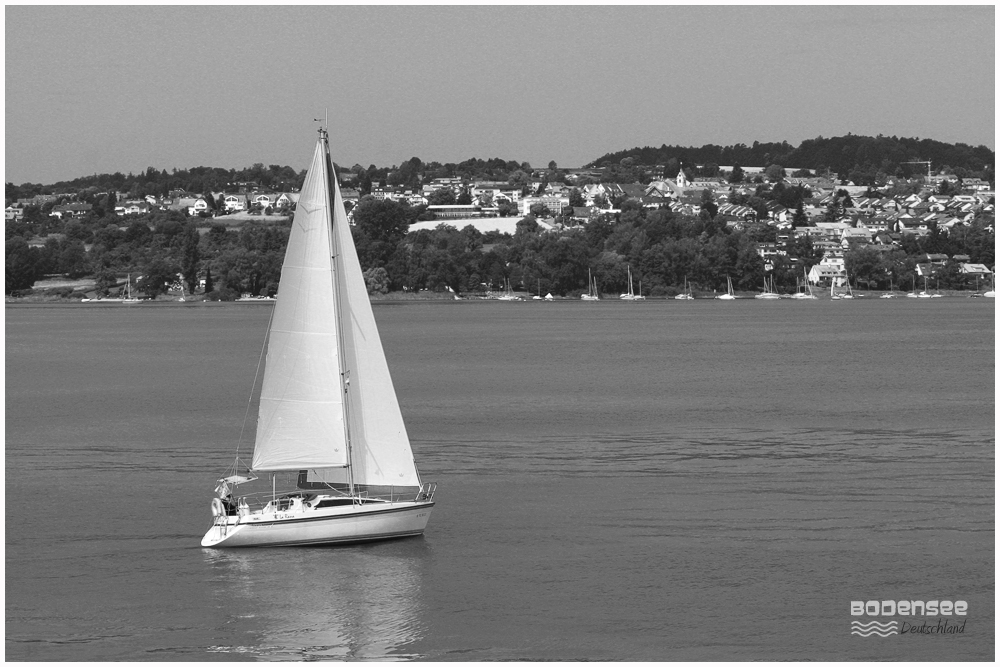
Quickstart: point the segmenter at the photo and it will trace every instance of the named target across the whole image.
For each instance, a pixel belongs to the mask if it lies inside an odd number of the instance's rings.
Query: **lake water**
[[[992,299],[948,299],[835,302],[436,302],[375,305],[376,314],[422,478],[439,484],[434,513],[423,537],[358,546],[215,551],[200,548],[215,480],[233,459],[271,307],[264,304],[185,304],[6,306],[6,330],[6,659],[11,660],[630,660],[990,660],[994,657],[995,529],[995,307]],[[851,636],[850,600],[968,600],[964,634]]]

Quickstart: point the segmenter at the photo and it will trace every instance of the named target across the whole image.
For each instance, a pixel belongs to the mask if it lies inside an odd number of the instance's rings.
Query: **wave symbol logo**
[[[896,621],[891,621],[883,623],[876,621],[872,621],[869,623],[863,623],[860,621],[853,621],[851,625],[852,630],[851,634],[863,637],[867,637],[874,634],[882,637],[886,637],[890,635],[898,634],[898,625]]]

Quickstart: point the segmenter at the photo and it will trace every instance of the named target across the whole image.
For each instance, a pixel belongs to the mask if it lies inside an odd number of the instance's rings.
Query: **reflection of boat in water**
[[[435,485],[420,482],[332,166],[325,129],[321,132],[300,196],[282,268],[279,293],[271,321],[252,464],[241,475],[239,451],[228,475],[219,480],[218,497],[212,500],[213,524],[201,542],[209,548],[357,542],[422,534],[429,519]],[[258,477],[271,481],[265,488],[253,490]],[[278,493],[278,474],[284,477],[282,493]],[[247,484],[235,499],[232,491]]]
[[[217,657],[254,658],[268,660],[361,660],[378,661],[420,659],[425,656],[413,653],[411,646],[426,635],[423,569],[429,549],[423,540],[405,540],[366,548],[319,551],[315,549],[239,550],[203,550],[213,597],[240,628],[214,637],[217,644],[208,648]]]

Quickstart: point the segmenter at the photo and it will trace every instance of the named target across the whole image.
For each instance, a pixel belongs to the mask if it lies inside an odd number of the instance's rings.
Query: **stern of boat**
[[[241,527],[239,524],[231,522],[229,516],[218,516],[213,518],[213,523],[202,539],[201,544],[202,547],[213,547],[224,546],[223,543],[237,533]]]

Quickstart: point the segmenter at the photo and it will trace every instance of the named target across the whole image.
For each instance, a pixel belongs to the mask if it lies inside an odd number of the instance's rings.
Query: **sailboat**
[[[515,296],[510,285],[509,280],[505,278],[505,288],[504,292],[501,296],[497,297],[498,300],[505,301],[523,301],[522,297]]]
[[[128,274],[126,283],[121,301],[124,303],[138,303],[139,301],[138,297],[132,295],[131,280],[130,274]]]
[[[675,296],[674,299],[679,300],[693,300],[694,298],[690,290],[686,276],[685,275],[684,282],[684,290],[682,293]]]
[[[587,301],[599,301],[600,299],[597,288],[596,278],[592,277],[590,269],[588,269],[588,287],[589,291],[588,294],[582,294],[580,299]]]
[[[773,289],[773,278],[770,284],[767,278],[765,275],[764,288],[764,292],[756,294],[754,297],[755,299],[772,300],[780,299],[780,295]]]
[[[887,299],[892,298],[896,298],[896,296],[892,280],[890,277],[890,290],[887,292],[880,295],[880,298]]]
[[[733,300],[736,298],[733,289],[731,278],[727,274],[727,293],[725,294],[716,296],[715,298],[721,300]]]
[[[916,295],[919,298],[931,298],[932,296],[927,290],[927,279],[924,275],[924,287],[923,291]]]
[[[126,296],[131,304],[138,301],[138,299],[131,296],[130,275],[129,273],[126,284],[116,296],[99,296],[95,299],[83,299],[80,301],[89,302],[112,303],[122,303],[126,302]]]
[[[845,281],[846,288],[846,292],[837,292],[835,286],[837,280],[833,279],[831,281],[831,300],[849,300],[854,298],[849,279]]]
[[[640,291],[639,295],[636,295],[633,290],[633,284],[630,266],[627,267],[628,279],[628,292],[620,295],[619,299],[632,301],[641,300],[645,300],[645,297],[641,295],[641,282],[640,285]]]
[[[994,274],[991,273],[991,285],[989,290],[983,293],[983,297],[990,298],[995,298]]]
[[[812,293],[812,288],[809,284],[807,272],[804,267],[804,272],[803,287],[802,292],[798,291],[790,297],[793,299],[802,300],[815,300],[819,298],[816,295]]]
[[[327,130],[322,128],[294,216],[279,283],[280,300],[276,300],[269,329],[266,362],[260,394],[257,428],[251,464],[244,464],[238,452],[228,474],[218,479],[212,504],[213,523],[200,543],[204,547],[240,547],[348,543],[420,535],[430,518],[436,484],[420,480],[374,318],[330,157]],[[264,490],[248,492],[259,479]],[[279,493],[278,476],[288,477]]]

